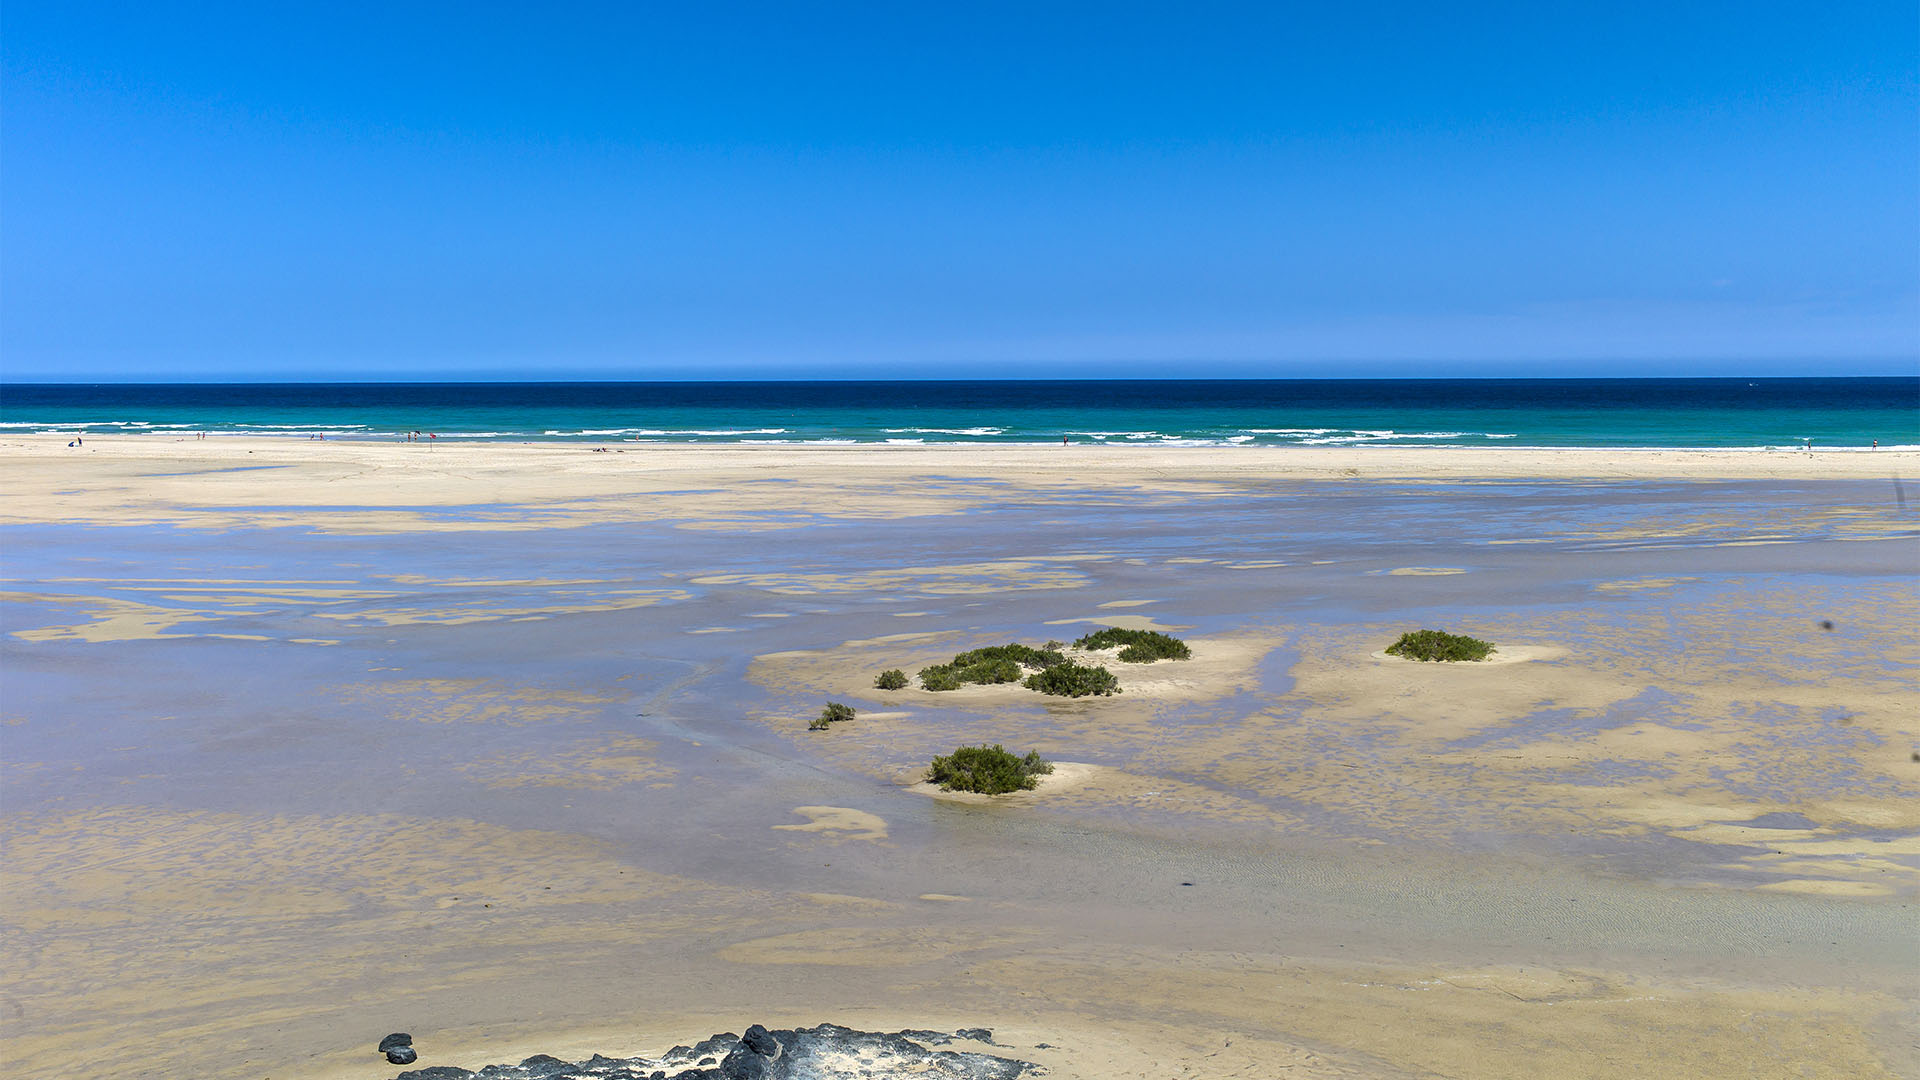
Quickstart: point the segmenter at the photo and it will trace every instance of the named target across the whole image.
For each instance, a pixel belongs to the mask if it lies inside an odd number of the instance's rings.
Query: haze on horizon
[[[1920,357],[1920,15],[1912,3],[1612,5],[1571,12],[1519,5],[1118,5],[576,6],[561,14],[506,5],[8,4],[0,48],[0,378],[15,379],[1206,377],[1912,374]]]

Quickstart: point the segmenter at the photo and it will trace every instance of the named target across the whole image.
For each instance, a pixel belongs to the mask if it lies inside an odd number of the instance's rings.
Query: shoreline
[[[1676,479],[1881,478],[1891,469],[1920,468],[1920,446],[1780,448],[1381,446],[1172,446],[1098,442],[1052,443],[796,444],[645,442],[478,441],[448,437],[438,444],[342,439],[320,440],[263,436],[225,436],[203,440],[162,435],[97,435],[75,448],[69,435],[0,435],[0,466],[78,456],[206,462],[263,454],[305,462],[349,461],[383,465],[408,461],[433,465],[445,455],[491,463],[599,454],[637,455],[678,466],[698,466],[710,459],[737,458],[765,466],[787,459],[804,462],[831,460],[837,465],[882,464],[894,469],[919,462],[967,460],[981,470],[1071,468],[1089,464],[1280,478],[1351,478],[1350,469],[1369,479],[1422,479],[1456,477]]]
[[[1278,485],[1326,483],[1424,484],[1534,482],[1574,484],[1894,481],[1891,501],[1904,505],[1903,476],[1920,476],[1920,449],[1865,452],[1590,450],[1453,447],[1290,447],[1255,453],[1239,447],[886,445],[778,446],[676,444],[600,447],[559,444],[463,443],[440,445],[247,438],[197,440],[150,436],[99,437],[72,448],[63,437],[0,437],[0,524],[187,525],[201,529],[303,523],[337,532],[521,530],[612,522],[657,522],[698,529],[783,529],[825,519],[860,521],[951,515],[1012,500],[1039,503],[1087,497],[1142,499],[1228,497]]]

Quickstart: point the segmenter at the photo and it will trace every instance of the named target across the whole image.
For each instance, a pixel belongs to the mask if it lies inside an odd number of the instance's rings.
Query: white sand
[[[823,447],[629,445],[605,454],[579,445],[483,443],[441,446],[234,437],[199,441],[150,436],[93,437],[77,449],[56,435],[0,438],[0,523],[141,524],[175,520],[190,507],[198,524],[292,524],[290,507],[325,511],[324,517],[299,524],[343,531],[413,531],[437,527],[525,529],[611,520],[699,519],[701,527],[786,527],[766,512],[805,505],[814,513],[856,518],[951,513],[1003,496],[1006,482],[1039,493],[1111,489],[1134,492],[1227,493],[1246,483],[1281,480],[1638,479],[1879,479],[1920,474],[1920,451],[1607,450],[1498,448],[1286,448],[1050,446],[845,446]],[[503,504],[515,512],[437,521],[432,511]]]

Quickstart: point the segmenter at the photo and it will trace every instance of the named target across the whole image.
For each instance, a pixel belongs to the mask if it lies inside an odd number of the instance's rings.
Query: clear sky
[[[0,28],[0,375],[10,378],[792,377],[1911,374],[1920,356],[1920,6],[1911,1],[1686,3],[813,4],[197,3],[9,0]]]

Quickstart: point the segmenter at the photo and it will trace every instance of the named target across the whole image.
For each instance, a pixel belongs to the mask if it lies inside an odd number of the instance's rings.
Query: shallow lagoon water
[[[1310,958],[1618,966],[1670,976],[1835,984],[1899,994],[1914,989],[1910,890],[1883,901],[1767,893],[1700,862],[1705,845],[1660,832],[1612,837],[1513,827],[1467,765],[1452,791],[1406,789],[1423,827],[1383,826],[1312,786],[1212,774],[1204,758],[1180,758],[1182,740],[1325,725],[1296,674],[1324,643],[1374,625],[1556,624],[1560,647],[1609,649],[1626,627],[1704,603],[1799,627],[1905,589],[1914,530],[1896,517],[1868,536],[1840,527],[1880,513],[1884,485],[1300,485],[1190,498],[1023,498],[941,519],[850,523],[800,511],[781,532],[688,531],[668,524],[358,536],[302,528],[10,528],[8,535],[4,705],[9,828],[118,806],[276,816],[375,813],[592,837],[643,868],[738,892],[847,894],[907,906],[926,895],[965,896],[937,921],[989,935],[1010,925],[1054,941],[1210,949],[1229,943]],[[926,798],[802,730],[819,697],[752,678],[754,657],[903,634],[955,633],[950,650],[995,641],[1077,637],[1105,615],[1144,615],[1197,636],[1276,633],[1247,691],[1195,703],[1120,702],[1140,722],[1096,743],[1052,740],[1048,755],[1168,777],[1299,823],[1285,830],[1256,815],[1219,816],[1150,800],[965,806]],[[1675,692],[1648,685],[1605,707],[1555,705],[1437,744],[1446,752],[1530,745],[1649,724],[1685,731],[1694,722]],[[1056,729],[1057,704],[1038,701],[999,711],[942,703],[912,706],[915,737],[1013,738]],[[1728,774],[1725,785],[1756,800],[1793,785],[1830,784],[1833,797],[1887,794],[1839,761],[1828,771]],[[1833,721],[1817,730],[1754,711],[1753,738],[1855,755],[1879,738]],[[782,831],[805,805],[850,808],[885,823],[882,841]],[[1387,759],[1398,733],[1329,724],[1311,737],[1329,758]],[[1658,774],[1657,765],[1599,760],[1563,766],[1568,783],[1598,788]],[[1898,679],[1902,663],[1876,629],[1842,668]],[[118,609],[139,615],[125,636],[75,634]],[[1811,819],[1781,811],[1752,827],[1804,832]],[[1792,542],[1701,550],[1763,529]],[[867,713],[892,707],[871,690],[848,698]],[[48,948],[57,933],[15,933],[23,948]],[[876,921],[913,927],[926,917],[893,912]],[[690,945],[668,967],[706,955]]]

